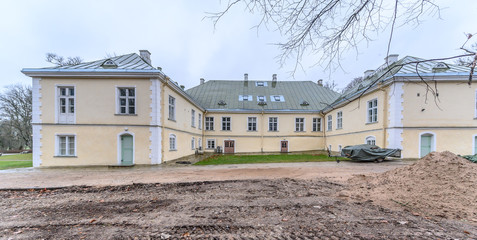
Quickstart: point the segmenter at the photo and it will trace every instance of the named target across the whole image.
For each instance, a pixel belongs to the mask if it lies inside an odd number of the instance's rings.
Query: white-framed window
[[[474,104],[475,108],[474,111],[475,109],[475,113],[474,117],[477,118],[477,90],[476,88],[475,97],[475,103]]]
[[[328,115],[327,118],[327,131],[331,131],[332,129],[332,115]]]
[[[340,153],[342,149],[342,145],[338,145],[338,150]]]
[[[257,87],[264,87],[268,86],[268,83],[264,81],[257,81],[256,84]]]
[[[230,131],[231,129],[231,117],[222,117],[222,130],[225,131]]]
[[[199,150],[202,150],[202,138],[198,138],[198,146]]]
[[[214,129],[214,117],[205,117],[205,130],[209,131],[213,131]]]
[[[278,131],[278,117],[269,117],[269,130],[267,131]]]
[[[58,135],[56,136],[57,140],[57,156],[76,156],[76,137],[75,135],[71,135],[67,134],[69,135]]]
[[[62,86],[58,87],[58,100],[57,98],[58,104],[57,102],[58,110],[58,123],[74,123],[75,121],[75,87],[71,86]]]
[[[266,102],[266,96],[257,96],[257,101],[260,102]]]
[[[191,111],[191,126],[194,127],[195,127],[195,111],[193,108]]]
[[[373,136],[368,136],[367,138],[366,136],[365,143],[371,145],[376,145],[376,138]]]
[[[378,101],[377,99],[373,99],[367,102],[367,123],[372,123],[377,122],[378,116]]]
[[[303,118],[295,118],[295,131],[297,132],[301,132],[305,131],[304,127],[305,123],[305,119]]]
[[[135,88],[133,87],[119,87],[117,88],[118,94],[118,109],[117,113],[120,114],[126,114],[124,115],[132,114],[136,114],[136,95]]]
[[[214,149],[216,147],[215,140],[216,139],[207,139],[207,149]]]
[[[192,137],[191,142],[191,149],[194,150],[195,148],[195,139],[196,138]]]
[[[342,124],[343,118],[342,120],[343,115],[342,111],[338,111],[340,112],[337,112],[337,127],[335,128],[340,129],[342,128]]]
[[[169,150],[172,151],[178,150],[177,149],[177,144],[176,146],[177,141],[176,139],[176,135],[172,134],[170,134],[169,137],[169,148],[170,146]]]
[[[247,127],[248,125],[248,131],[257,131],[257,118],[255,117],[248,117],[248,122]]]
[[[332,146],[331,143],[328,147],[329,151],[332,151]]]
[[[239,101],[252,101],[253,99],[252,95],[239,95]]]
[[[285,102],[285,100],[283,96],[281,95],[271,95],[270,98],[272,102]]]
[[[169,95],[169,118],[167,119],[171,120],[175,120],[175,98]]]
[[[316,132],[321,131],[321,118],[313,118],[312,127],[312,131]]]
[[[200,112],[198,115],[198,129],[202,129],[202,115]]]

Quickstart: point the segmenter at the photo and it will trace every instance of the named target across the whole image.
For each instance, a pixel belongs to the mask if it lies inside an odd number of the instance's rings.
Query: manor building
[[[390,55],[378,69],[366,71],[363,82],[341,95],[324,87],[321,81],[279,81],[275,73],[270,80],[249,80],[246,73],[243,79],[234,81],[201,79],[200,84],[187,90],[164,74],[160,68],[153,68],[148,50],[141,50],[139,55],[134,53],[71,66],[60,66],[48,68],[29,68],[21,70],[33,81],[33,163],[35,167],[58,166],[159,164],[195,154],[198,149],[210,152],[220,150],[226,153],[290,152],[320,150],[340,151],[343,146],[367,143],[389,148],[401,148],[403,158],[419,158],[432,151],[448,150],[460,154],[475,154],[477,147],[477,93],[475,84],[468,86],[469,68],[411,57],[406,57],[399,60],[397,55]]]

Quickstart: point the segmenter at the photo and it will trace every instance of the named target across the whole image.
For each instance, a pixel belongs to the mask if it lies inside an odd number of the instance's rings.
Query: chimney
[[[317,82],[317,83],[319,86],[323,86],[323,80],[321,79],[320,78]]]
[[[390,65],[397,61],[398,60],[398,56],[400,55],[397,54],[391,54],[387,56],[384,60],[385,60],[385,64]]]
[[[205,79],[204,78],[200,78],[200,85],[204,84],[205,83]]]
[[[145,61],[150,65],[151,65],[151,61],[150,57],[151,53],[147,50],[139,50],[141,58]]]
[[[363,79],[364,78],[365,79],[370,76],[376,71],[372,70],[366,70],[364,73]]]
[[[276,82],[277,80],[277,74],[273,74],[272,77],[272,81]]]
[[[184,85],[180,85],[181,89],[184,90],[185,88],[185,86]]]
[[[245,73],[244,76],[244,81],[248,81],[248,73]]]

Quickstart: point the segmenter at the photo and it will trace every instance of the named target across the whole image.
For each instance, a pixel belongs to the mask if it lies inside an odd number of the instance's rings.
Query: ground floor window
[[[170,150],[177,150],[176,145],[176,136],[173,134],[172,134],[169,136]]]
[[[215,139],[207,139],[207,149],[214,149],[216,145],[215,144]]]
[[[374,136],[367,136],[365,140],[366,144],[371,145],[376,145],[376,140]]]
[[[75,152],[76,147],[76,143],[75,141],[76,137],[71,135],[59,135],[57,136],[58,148],[57,155],[60,156],[75,156],[76,154],[76,150]]]
[[[191,142],[191,149],[194,150],[195,148],[195,139],[196,138],[192,137]]]

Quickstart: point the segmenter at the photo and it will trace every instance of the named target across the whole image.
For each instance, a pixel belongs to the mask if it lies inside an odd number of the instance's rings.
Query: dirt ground
[[[273,165],[251,167],[241,166],[228,166],[205,168],[179,168],[164,170],[141,170],[135,173],[145,174],[145,182],[152,180],[147,177],[149,171],[170,176],[165,178],[156,178],[157,183],[120,184],[131,180],[127,174],[126,181],[101,182],[101,174],[87,175],[97,170],[85,171],[80,179],[98,178],[95,186],[71,186],[78,182],[79,173],[62,177],[66,181],[51,189],[32,189],[0,190],[0,239],[7,239],[477,239],[477,226],[470,222],[424,214],[404,208],[390,208],[381,206],[369,198],[354,198],[356,184],[352,182],[354,173],[369,175],[390,170],[395,171],[412,166],[406,163],[364,164],[333,165],[327,164],[299,164],[280,167]],[[70,169],[53,171],[32,171],[30,177],[39,180],[43,177],[76,170]],[[18,172],[9,172],[7,177],[0,173],[0,179],[19,179],[17,184],[10,183],[1,185],[21,188],[24,183]],[[193,181],[203,175],[212,178],[216,174],[221,176],[220,181]],[[185,174],[197,171],[195,177],[184,181]],[[322,175],[306,174],[308,168],[318,171]],[[286,178],[277,177],[276,172],[285,174]],[[172,181],[173,172],[177,173],[176,182]],[[41,183],[47,185],[53,183],[45,180]],[[259,179],[260,174],[271,173]],[[123,174],[129,171],[119,170]]]

